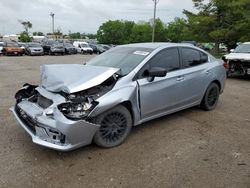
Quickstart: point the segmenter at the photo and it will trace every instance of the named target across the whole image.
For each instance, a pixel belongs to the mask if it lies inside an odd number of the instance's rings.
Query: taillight
[[[229,68],[229,63],[228,62],[224,62],[223,64],[224,68],[228,70]]]

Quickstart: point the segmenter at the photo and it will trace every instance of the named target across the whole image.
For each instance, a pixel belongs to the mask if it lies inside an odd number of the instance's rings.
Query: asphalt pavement
[[[0,56],[0,183],[0,187],[87,187],[165,187],[190,187],[194,188],[221,187],[250,188],[250,79],[240,78],[233,78],[227,79],[225,91],[220,97],[218,105],[215,110],[207,112],[195,107],[145,123],[134,128],[129,136],[123,144],[111,149],[103,149],[93,144],[70,152],[64,153],[49,149],[33,144],[30,137],[18,124],[8,109],[15,104],[14,93],[25,83],[38,84],[40,79],[40,64],[46,64],[83,63],[95,56],[87,55],[69,55],[71,56],[11,57]]]

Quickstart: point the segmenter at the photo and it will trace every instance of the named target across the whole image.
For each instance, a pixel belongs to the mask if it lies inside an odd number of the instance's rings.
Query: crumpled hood
[[[41,86],[47,90],[53,92],[58,92],[62,91],[69,94],[85,90],[100,84],[109,78],[120,69],[115,68],[95,66],[76,64],[56,64],[52,65],[41,65]]]
[[[231,53],[225,56],[227,58],[225,59],[231,60],[235,60],[233,59],[238,60],[250,60],[250,53]]]

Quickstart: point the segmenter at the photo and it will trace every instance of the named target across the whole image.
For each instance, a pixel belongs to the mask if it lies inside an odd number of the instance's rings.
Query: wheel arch
[[[130,112],[130,113],[133,123],[134,121],[134,113],[132,107],[133,109],[131,101],[125,101],[119,104],[123,106]]]
[[[220,81],[219,80],[215,80],[213,81],[209,84],[210,85],[212,83],[214,83],[218,85],[220,93],[222,88]]]
[[[201,103],[202,101],[209,86],[213,83],[215,83],[219,88],[220,93],[222,93],[222,86],[221,82],[217,79],[212,80],[214,81],[209,82],[204,91],[203,90],[202,98],[200,100]]]
[[[127,108],[130,113],[133,120],[133,125],[135,125],[139,124],[140,120],[140,113],[138,97],[138,93],[136,85],[132,86],[115,89],[111,92],[108,93],[97,100],[100,103],[90,112],[89,117],[93,117],[97,116],[114,107],[118,105],[122,105],[126,108]]]

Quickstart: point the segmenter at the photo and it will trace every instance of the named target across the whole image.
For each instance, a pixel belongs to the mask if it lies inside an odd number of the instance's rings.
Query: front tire
[[[213,110],[216,106],[218,102],[220,92],[219,87],[216,83],[211,83],[208,87],[201,103],[201,108],[208,111],[211,110]]]
[[[121,105],[119,105],[108,111],[100,115],[96,118],[95,123],[100,125],[100,127],[96,133],[95,134],[93,140],[94,141],[96,145],[103,147],[108,148],[114,147],[119,145],[123,142],[130,132],[132,127],[132,118],[130,113],[127,109],[127,108]]]

